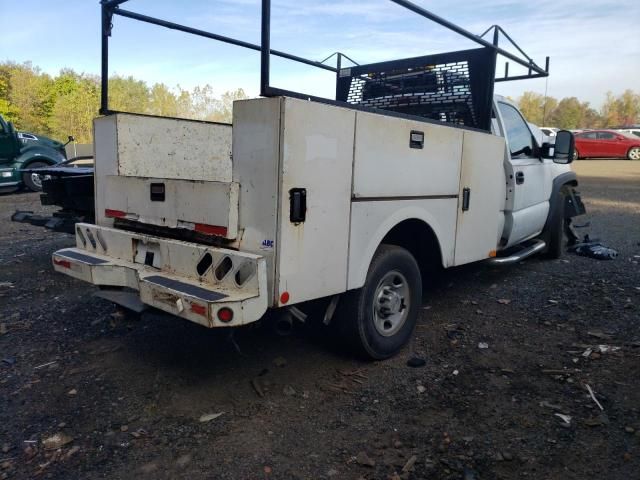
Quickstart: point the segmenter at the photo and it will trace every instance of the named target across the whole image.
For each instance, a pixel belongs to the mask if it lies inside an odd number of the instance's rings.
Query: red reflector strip
[[[126,216],[126,212],[120,211],[119,210],[105,209],[105,215],[106,217],[115,218],[122,218]]]
[[[202,316],[206,316],[206,307],[202,305],[191,303],[191,311]]]
[[[226,236],[228,231],[226,227],[217,226],[204,224],[196,223],[194,229],[195,231],[211,235]]]
[[[71,268],[71,264],[70,261],[66,260],[63,260],[54,258],[53,260],[54,264],[60,266],[64,268],[70,269]]]

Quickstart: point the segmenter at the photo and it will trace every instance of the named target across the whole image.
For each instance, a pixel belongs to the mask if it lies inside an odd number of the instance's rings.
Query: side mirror
[[[70,142],[74,142],[75,140],[74,136],[70,135],[68,137],[68,141]]]
[[[566,130],[562,130],[557,132],[555,139],[554,152],[552,158],[555,163],[562,164],[569,164],[574,160],[575,144],[573,133]]]

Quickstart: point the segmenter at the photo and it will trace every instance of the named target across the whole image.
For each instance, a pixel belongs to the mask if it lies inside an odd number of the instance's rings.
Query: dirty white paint
[[[95,118],[93,123],[94,137],[94,164],[95,220],[98,225],[109,226],[113,226],[113,219],[107,218],[104,214],[104,207],[106,199],[106,182],[102,181],[107,175],[118,175],[117,140],[116,117],[114,115]]]
[[[231,157],[232,125],[210,123],[128,114],[116,114],[117,122],[118,174],[125,176],[228,182],[232,179]]]
[[[459,265],[487,258],[497,249],[504,222],[505,183],[498,181],[504,177],[503,162],[504,140],[499,137],[478,132],[464,131],[464,142],[457,222],[454,265]],[[462,212],[462,195],[464,187],[470,189],[469,209]]]
[[[399,118],[364,112],[357,112],[353,189],[354,197],[396,197],[445,195],[458,193],[463,131],[459,129]],[[410,135],[413,130],[424,133],[424,149],[410,148]]]
[[[364,285],[368,269],[375,252],[388,232],[403,221],[414,219],[421,220],[432,228],[439,241],[443,260],[443,267],[453,266],[455,238],[457,198],[439,199],[416,199],[365,201],[353,202],[351,211],[348,289],[360,288]]]
[[[348,246],[355,111],[297,99],[285,98],[281,124],[281,174],[277,272],[278,276],[277,293],[289,292],[290,303],[294,303],[335,294],[346,291],[348,256]],[[306,222],[297,224],[290,222],[290,191],[294,188],[306,188]]]
[[[125,114],[117,114],[95,120],[96,188],[97,226],[80,224],[76,249],[56,251],[53,258],[71,263],[69,267],[55,263],[56,270],[98,285],[126,286],[138,290],[145,303],[207,326],[216,326],[215,311],[225,305],[237,312],[231,326],[258,320],[267,307],[282,306],[280,295],[287,291],[290,305],[363,287],[373,254],[389,231],[404,220],[420,219],[434,231],[441,249],[444,268],[486,258],[497,247],[504,225],[514,236],[523,235],[545,222],[548,198],[555,170],[544,161],[531,177],[538,197],[546,197],[531,207],[516,202],[530,203],[527,196],[509,195],[505,173],[504,139],[488,134],[284,97],[234,102],[233,139],[230,126]],[[227,227],[236,251],[116,230],[104,215],[105,208],[121,211],[141,222],[177,228],[185,222]],[[207,303],[206,315],[196,314],[190,306],[202,300],[153,283],[148,277],[155,274],[229,295],[223,300]],[[306,188],[306,221],[298,224],[290,222],[290,189]],[[95,265],[65,256],[65,252],[86,252],[106,262]],[[165,202],[150,201],[150,183],[165,183]],[[233,262],[230,273],[218,279],[214,270],[226,257]],[[409,148],[412,130],[424,133],[424,148]],[[245,265],[254,272],[246,283],[239,286],[236,274]],[[195,267],[205,255],[212,255],[212,266],[200,275]],[[470,211],[461,212],[462,190],[471,188]],[[89,231],[103,239],[94,245],[86,240]],[[520,210],[529,214],[520,220]],[[506,169],[518,167],[510,161]]]
[[[76,224],[76,248],[58,250],[53,256],[55,270],[96,285],[119,286],[140,290],[141,300],[147,304],[209,327],[235,326],[258,320],[264,313],[267,307],[266,262],[262,257],[238,251],[145,235],[89,224]],[[157,275],[227,295],[224,299],[209,301],[148,282],[146,278]],[[231,307],[234,311],[234,320],[229,324],[223,324],[216,319],[215,312],[225,306]],[[226,257],[231,261],[231,268],[223,278],[218,279],[214,270]],[[197,271],[197,265],[206,253],[212,256],[211,266],[200,276]],[[84,262],[73,257],[75,252],[105,261],[98,264]],[[238,284],[237,271],[245,267],[251,272],[244,283]],[[194,302],[207,307],[206,315],[195,313],[188,306]],[[153,267],[143,264],[147,251],[154,252]],[[60,261],[70,262],[70,268],[61,265]],[[88,239],[90,234],[96,241],[94,246]],[[176,300],[167,303],[167,297]]]
[[[239,244],[240,250],[261,255],[265,258],[267,265],[267,279],[270,303],[275,304],[274,286],[275,282],[275,263],[277,243],[277,230],[280,148],[280,121],[282,98],[262,98],[234,102],[233,117],[233,150],[234,154],[233,171],[233,180],[240,185],[238,224],[242,234]]]
[[[172,180],[118,176],[107,176],[102,178],[106,183],[107,195],[104,205],[106,209],[117,210],[127,213],[127,217],[148,224],[173,228],[179,227],[180,222],[197,223],[227,228],[226,238],[235,239],[237,235],[238,197],[238,183],[207,182],[184,180]],[[165,189],[165,201],[150,201],[151,183],[162,183]]]

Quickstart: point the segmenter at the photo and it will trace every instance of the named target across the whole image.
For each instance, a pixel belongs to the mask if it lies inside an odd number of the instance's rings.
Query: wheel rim
[[[574,149],[573,160],[577,160],[579,157],[578,151]]]
[[[42,176],[36,173],[31,173],[31,181],[33,184],[35,186],[40,189],[42,188]]]
[[[640,160],[640,148],[633,148],[629,153],[629,158],[633,160]]]
[[[410,307],[410,292],[407,280],[403,274],[394,270],[386,274],[380,281],[375,291],[373,299],[373,318],[376,331],[381,335],[387,337],[394,335],[401,329],[407,319]]]

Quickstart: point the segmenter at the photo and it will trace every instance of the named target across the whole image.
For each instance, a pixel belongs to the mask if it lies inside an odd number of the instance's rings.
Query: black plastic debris
[[[580,256],[583,256],[600,260],[612,260],[618,256],[618,252],[614,249],[604,246],[597,240],[590,240],[589,235],[585,235],[583,241],[570,246],[568,249],[569,252],[572,252]]]
[[[407,361],[407,366],[414,368],[418,368],[423,367],[426,365],[426,360],[420,357],[414,356]]]

